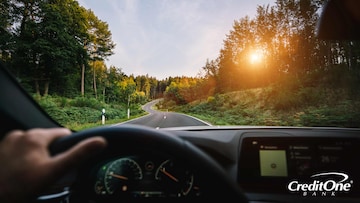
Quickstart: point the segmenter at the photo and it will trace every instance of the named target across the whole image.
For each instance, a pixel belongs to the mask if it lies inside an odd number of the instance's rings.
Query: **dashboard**
[[[360,129],[325,128],[259,127],[210,127],[165,128],[158,131],[166,131],[169,135],[178,137],[196,146],[203,152],[211,157],[225,170],[226,176],[230,177],[243,192],[250,203],[295,202],[360,202],[360,168],[357,163],[360,152]],[[130,202],[141,200],[155,200],[159,202],[186,202],[186,200],[199,200],[209,193],[205,193],[207,184],[214,184],[206,171],[199,170],[186,160],[168,153],[157,147],[152,143],[144,144],[138,145],[119,146],[106,153],[94,158],[80,168],[76,175],[78,180],[72,186],[76,191],[85,193],[78,196],[86,196],[90,202],[116,202],[120,199],[125,199]],[[220,194],[222,188],[216,188]],[[69,202],[77,202],[76,198]]]
[[[322,200],[328,202],[360,202],[360,167],[358,163],[360,151],[360,131],[356,129],[326,128],[266,127],[237,127],[219,128],[215,127],[209,130],[174,131],[177,135],[191,142],[201,148],[217,160],[244,191],[250,202],[318,202]]]

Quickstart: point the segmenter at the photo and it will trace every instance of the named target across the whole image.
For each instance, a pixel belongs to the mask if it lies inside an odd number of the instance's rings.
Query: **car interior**
[[[56,140],[49,149],[52,154],[60,153],[82,140],[97,135],[105,137],[110,142],[106,149],[67,174],[44,193],[38,196],[34,202],[147,202],[151,201],[168,202],[223,201],[241,203],[324,202],[360,202],[360,168],[357,157],[360,152],[360,128],[320,127],[248,126],[191,126],[156,129],[137,125],[125,124],[123,125],[97,127],[79,131],[74,131],[72,135]],[[15,77],[8,71],[4,65],[0,64],[0,117],[1,123],[0,138],[13,129],[51,128],[61,126],[45,112],[21,86]],[[360,35],[360,24],[359,1],[343,0],[331,0],[324,6],[318,28],[318,37],[325,40],[358,40]]]

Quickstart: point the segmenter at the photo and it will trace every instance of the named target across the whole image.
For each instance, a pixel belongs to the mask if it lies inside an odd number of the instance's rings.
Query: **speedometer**
[[[175,197],[187,196],[191,190],[193,186],[194,178],[193,173],[181,164],[177,164],[173,161],[169,159],[160,164],[155,174],[155,178],[162,186],[169,196],[177,196]]]
[[[141,169],[137,162],[130,158],[120,158],[110,163],[105,173],[104,179],[104,183],[106,191],[110,194],[114,194],[116,193],[118,194],[125,193],[130,190],[132,186],[133,187],[135,182],[142,179],[143,178],[143,174]]]

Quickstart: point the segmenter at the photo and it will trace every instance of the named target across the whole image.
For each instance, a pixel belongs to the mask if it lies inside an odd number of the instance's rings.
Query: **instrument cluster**
[[[93,192],[99,197],[113,197],[144,198],[148,198],[175,197],[173,198],[193,197],[200,196],[200,188],[197,184],[195,173],[186,163],[166,156],[159,156],[156,154],[150,154],[134,155],[128,155],[116,157],[103,162],[96,167],[95,178],[93,184]]]

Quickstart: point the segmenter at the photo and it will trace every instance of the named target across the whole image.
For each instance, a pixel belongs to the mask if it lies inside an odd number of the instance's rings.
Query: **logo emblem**
[[[291,192],[295,192],[300,193],[304,196],[336,196],[337,193],[342,192],[346,193],[350,191],[353,183],[353,181],[349,179],[349,177],[347,174],[338,172],[327,172],[323,173],[320,173],[310,176],[311,179],[313,179],[312,182],[301,182],[297,180],[291,181],[288,185],[288,190]]]

